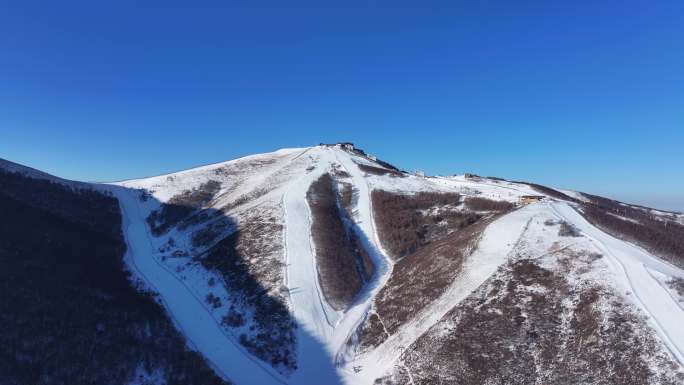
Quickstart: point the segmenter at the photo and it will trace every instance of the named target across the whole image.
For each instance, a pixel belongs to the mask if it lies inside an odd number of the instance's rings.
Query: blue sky
[[[275,2],[222,1],[210,2],[85,2],[7,2],[0,13],[0,156],[68,178],[87,180],[112,180],[157,174],[253,153],[340,140],[350,141],[406,169],[423,169],[432,175],[471,172],[582,190],[659,207],[684,211],[684,2],[603,1],[599,2],[510,1],[384,2]]]

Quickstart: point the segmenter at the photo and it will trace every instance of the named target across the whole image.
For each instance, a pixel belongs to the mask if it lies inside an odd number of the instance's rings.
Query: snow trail
[[[632,292],[631,300],[649,316],[649,321],[677,361],[684,364],[684,310],[655,274],[684,278],[684,272],[638,247],[612,237],[591,225],[566,202],[545,202],[528,205],[498,218],[485,228],[476,248],[467,258],[459,275],[442,294],[375,349],[360,356],[348,342],[366,316],[378,291],[387,283],[394,264],[383,248],[375,227],[371,195],[373,188],[404,192],[431,191],[483,192],[483,196],[516,202],[520,195],[535,193],[531,188],[510,183],[440,178],[386,178],[366,175],[356,163],[370,163],[366,157],[335,147],[319,146],[277,152],[285,163],[266,164],[234,189],[215,199],[227,200],[250,193],[256,185],[268,185],[271,178],[287,166],[297,172],[280,178],[282,183],[269,199],[282,204],[284,219],[283,234],[285,259],[284,276],[293,316],[297,323],[297,369],[288,377],[283,376],[268,364],[251,355],[218,323],[201,298],[155,257],[157,251],[142,212],[137,190],[113,185],[105,187],[118,197],[122,212],[122,225],[128,247],[125,258],[128,265],[157,292],[175,324],[187,338],[189,345],[202,354],[219,375],[238,384],[285,384],[300,385],[369,384],[389,371],[407,348],[482,284],[511,257],[531,221],[540,213],[552,214],[576,226],[607,256],[606,261],[617,278],[617,284]],[[373,276],[360,291],[348,309],[338,312],[326,301],[319,283],[312,233],[312,220],[306,194],[312,183],[335,166],[345,170],[357,196],[351,215],[352,229],[364,245],[375,267]],[[184,182],[158,192],[165,198],[187,188]],[[196,184],[201,183],[203,176],[187,171],[188,177]],[[139,180],[129,186],[143,185],[149,181]],[[217,166],[205,166],[207,173]],[[250,209],[249,202],[243,209]]]
[[[335,159],[351,177],[353,186],[357,189],[358,195],[353,220],[355,226],[354,230],[361,241],[373,262],[375,270],[371,279],[357,296],[353,305],[347,310],[336,331],[334,343],[336,355],[336,362],[341,366],[347,358],[345,352],[345,344],[365,317],[376,294],[388,280],[392,269],[393,263],[383,248],[375,227],[371,195],[372,191],[364,174],[353,161],[350,155],[340,149],[327,149],[334,153]]]
[[[435,300],[412,319],[401,326],[397,332],[392,335],[378,347],[362,356],[352,363],[356,366],[362,366],[366,372],[363,376],[371,378],[379,378],[388,372],[401,355],[404,349],[408,347],[483,283],[503,264],[508,260],[529,223],[544,207],[539,204],[532,204],[502,216],[487,226],[473,253],[467,257],[461,273],[440,297]]]
[[[344,354],[345,344],[367,312],[374,294],[386,280],[390,264],[381,252],[373,221],[370,194],[370,189],[363,175],[351,158],[350,154],[338,149],[315,147],[308,154],[315,158],[315,168],[291,183],[283,198],[283,204],[285,213],[287,281],[295,317],[302,327],[298,335],[307,334],[311,344],[298,343],[298,369],[291,378],[292,384],[306,384],[337,383],[342,382],[340,375],[344,374],[345,358]],[[359,197],[356,206],[354,220],[357,232],[367,248],[376,266],[374,277],[357,296],[352,306],[344,312],[337,312],[327,303],[322,293],[318,279],[315,256],[311,235],[311,215],[306,198],[306,193],[310,185],[319,177],[330,170],[333,164],[339,164],[349,173]],[[329,376],[326,383],[320,376],[330,374],[326,364],[338,366],[334,371],[335,379]],[[320,352],[322,346],[326,352],[323,356]]]
[[[319,285],[315,259],[311,236],[311,215],[306,196],[309,186],[319,177],[328,170],[328,163],[320,158],[325,154],[312,148],[308,154],[314,158],[314,164],[321,162],[322,166],[315,167],[292,182],[283,197],[285,230],[286,282],[292,304],[294,316],[299,325],[297,333],[297,351],[298,369],[290,379],[292,384],[335,384],[340,382],[336,369],[332,365],[334,354],[326,342],[330,340],[339,315],[325,300]]]
[[[649,269],[674,277],[684,278],[684,272],[652,255],[641,248],[613,237],[592,225],[572,207],[566,203],[551,203],[550,206],[557,216],[574,225],[593,241],[596,245],[610,260],[609,266],[622,285],[633,293],[632,301],[648,315],[649,322],[678,362],[684,365],[684,328],[682,324],[684,320],[684,311],[668,292],[649,271]]]
[[[139,276],[158,293],[168,313],[194,349],[200,352],[221,377],[239,384],[265,384],[286,384],[282,377],[267,365],[262,363],[241,348],[231,335],[227,334],[207,310],[202,302],[174,275],[163,267],[154,257],[155,251],[148,233],[146,221],[140,215],[138,191],[112,185],[110,190],[119,200],[122,213],[122,226],[127,248],[124,259]]]

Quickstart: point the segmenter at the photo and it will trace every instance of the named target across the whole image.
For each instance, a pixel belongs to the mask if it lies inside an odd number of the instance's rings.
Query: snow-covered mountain
[[[123,260],[139,292],[153,293],[193,352],[199,353],[219,377],[236,384],[578,384],[682,384],[684,375],[684,215],[628,205],[579,192],[556,190],[535,184],[469,175],[438,177],[409,174],[346,143],[283,150],[148,178],[88,186],[119,201],[125,252]],[[144,366],[135,376],[163,384],[169,377],[168,367]],[[0,167],[28,178],[48,178],[7,162]],[[74,189],[71,182],[52,180]]]

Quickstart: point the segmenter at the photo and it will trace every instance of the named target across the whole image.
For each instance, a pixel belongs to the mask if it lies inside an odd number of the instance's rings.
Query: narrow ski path
[[[290,291],[295,318],[303,327],[299,335],[314,337],[314,344],[308,344],[306,340],[298,344],[298,369],[291,380],[292,384],[324,383],[369,384],[386,373],[396,361],[401,353],[401,347],[407,347],[439,320],[447,312],[484,282],[505,261],[531,219],[544,207],[538,204],[528,206],[498,219],[488,226],[476,252],[470,256],[459,279],[452,284],[446,292],[413,320],[405,325],[378,348],[362,356],[356,356],[347,343],[371,308],[372,300],[386,283],[394,265],[382,248],[375,228],[370,187],[364,174],[353,160],[353,156],[340,149],[319,147],[311,150],[308,155],[315,159],[313,168],[309,167],[309,172],[291,184],[283,199],[286,235],[287,284]],[[376,270],[372,279],[357,296],[352,306],[344,312],[336,312],[326,302],[319,286],[314,250],[311,235],[311,215],[306,199],[306,193],[310,185],[322,174],[329,171],[333,164],[337,164],[349,174],[351,183],[359,196],[354,208],[354,230],[362,241],[374,262]],[[336,379],[321,380],[319,375],[326,363],[335,365]],[[314,354],[322,345],[326,354]]]
[[[591,224],[571,206],[566,203],[551,203],[551,208],[558,217],[567,221],[582,231],[609,259],[607,263],[621,284],[633,294],[631,297],[634,303],[645,312],[650,323],[678,362],[684,364],[684,311],[669,293],[649,271],[649,269],[673,277],[684,278],[684,271],[673,266],[652,255],[639,247],[618,239],[602,231]]]
[[[373,222],[369,187],[363,175],[348,154],[338,149],[316,147],[311,149],[308,155],[315,159],[314,167],[307,173],[291,183],[283,198],[285,217],[286,245],[286,278],[295,317],[300,326],[298,333],[298,369],[289,381],[293,384],[317,384],[358,383],[358,379],[346,378],[345,352],[346,342],[363,319],[370,306],[370,302],[377,291],[386,280],[390,264],[380,250]],[[354,187],[358,192],[359,197],[355,210],[356,214],[353,219],[356,226],[355,231],[366,247],[376,266],[376,272],[373,278],[357,296],[352,306],[344,312],[335,311],[325,300],[319,284],[314,251],[311,234],[311,215],[306,198],[306,193],[310,185],[324,173],[330,171],[333,164],[339,164],[350,174]]]
[[[313,164],[296,180],[290,183],[283,197],[285,233],[286,284],[289,292],[295,320],[298,324],[297,337],[297,369],[290,379],[289,383],[298,385],[339,384],[341,380],[333,363],[334,354],[329,345],[339,315],[325,300],[319,284],[316,264],[311,235],[311,215],[306,196],[309,186],[319,177],[328,170],[328,162],[323,152],[313,147],[307,154],[313,159]]]
[[[352,182],[358,193],[358,200],[354,208],[355,214],[353,218],[354,224],[354,231],[363,244],[373,262],[375,270],[371,279],[357,296],[353,305],[348,309],[340,323],[335,334],[334,344],[336,355],[335,360],[338,365],[345,368],[345,373],[348,382],[353,383],[357,380],[356,372],[348,362],[352,357],[352,353],[346,351],[346,343],[364,319],[369,310],[373,299],[378,292],[386,283],[392,271],[393,263],[381,245],[375,226],[372,203],[371,189],[363,173],[346,152],[336,149],[328,149],[334,156],[337,163],[350,175]]]
[[[364,368],[365,375],[375,378],[381,377],[389,371],[401,356],[402,352],[440,320],[450,311],[488,279],[499,267],[510,259],[531,220],[545,208],[540,204],[532,204],[498,218],[486,227],[475,251],[466,259],[462,271],[441,296],[436,299],[412,319],[402,325],[400,329],[379,346],[365,355],[358,357],[353,364]]]
[[[221,327],[207,310],[201,300],[196,297],[185,284],[169,271],[154,257],[155,251],[148,231],[146,222],[140,212],[138,191],[112,185],[109,190],[119,199],[122,215],[122,228],[127,246],[125,261],[152,288],[159,294],[163,304],[173,321],[187,339],[194,350],[200,352],[220,376],[238,384],[253,385],[285,384],[284,379],[267,365],[243,350],[239,343]]]

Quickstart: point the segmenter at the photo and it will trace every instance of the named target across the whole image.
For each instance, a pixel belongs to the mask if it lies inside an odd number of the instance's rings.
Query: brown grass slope
[[[657,219],[647,211],[642,208],[629,206],[616,201],[596,196],[585,194],[592,201],[582,205],[581,212],[588,221],[614,236],[625,240],[634,242],[646,249],[656,254],[681,268],[684,268],[684,225],[667,219]]]
[[[422,211],[432,208],[450,205],[454,207],[460,205],[460,195],[456,193],[444,193],[420,192],[413,195],[396,194],[382,190],[373,190],[372,195],[372,200],[375,222],[379,236],[383,246],[394,260],[398,260],[405,256],[414,252],[421,246],[427,244],[430,238],[446,231],[445,227],[435,226],[445,221],[448,227],[462,227],[475,221],[477,216],[465,216],[455,211],[446,211],[435,216],[425,215]]]
[[[470,197],[465,200],[465,205],[467,209],[474,211],[506,211],[510,210],[514,208],[514,204],[506,201],[498,201],[485,198],[477,197]]]
[[[180,223],[185,220],[204,205],[210,202],[219,191],[221,184],[217,181],[209,180],[195,189],[190,190],[186,190],[179,194],[174,196],[167,202],[160,205],[160,209],[151,212],[146,220],[153,234],[157,236],[164,234],[172,227]]]
[[[379,344],[390,334],[394,334],[402,324],[422,310],[443,293],[458,275],[468,254],[475,246],[480,235],[494,215],[483,215],[455,209],[460,203],[460,195],[451,193],[418,193],[414,195],[403,195],[377,190],[372,193],[374,212],[379,236],[384,246],[397,261],[388,282],[380,291],[374,302],[373,311],[360,330],[360,339],[363,350]],[[502,207],[495,202],[487,203],[489,207]]]
[[[121,232],[121,216],[116,199],[91,190],[73,190],[56,183],[23,177],[18,174],[0,172],[0,275],[0,385],[48,384],[91,385],[128,384],[139,372],[158,373],[164,383],[171,385],[224,384],[198,353],[188,350],[185,339],[177,330],[163,308],[150,293],[141,293],[133,286],[122,258],[126,247]]]
[[[539,383],[559,385],[583,384],[592,385],[619,385],[682,384],[684,376],[676,371],[676,364],[659,348],[660,342],[639,316],[611,291],[597,284],[574,284],[564,278],[570,272],[562,270],[556,272],[540,266],[535,260],[521,259],[509,263],[406,350],[401,359],[405,365],[402,369],[376,382],[383,384],[426,384],[455,383],[467,385],[486,384],[502,384],[523,385]],[[565,256],[564,267],[575,269],[587,268],[596,259],[592,256],[579,256]]]
[[[342,219],[342,210],[338,204],[338,200],[333,178],[326,173],[313,183],[307,193],[307,199],[312,215],[312,226],[311,230],[314,243],[317,269],[322,291],[328,302],[337,310],[346,309],[352,302],[354,297],[362,287],[368,271],[368,256],[362,257],[363,248],[346,227]]]
[[[295,332],[296,324],[289,311],[282,294],[271,290],[283,281],[279,272],[283,270],[283,263],[272,256],[282,253],[282,242],[271,242],[282,234],[282,226],[272,217],[261,215],[246,220],[239,225],[235,231],[212,246],[203,254],[194,258],[207,269],[216,271],[223,277],[223,283],[235,302],[220,305],[229,306],[228,315],[222,320],[224,325],[231,327],[241,327],[246,324],[250,324],[251,334],[240,334],[239,343],[256,356],[276,367],[283,367],[289,371],[297,368],[295,349]]]

